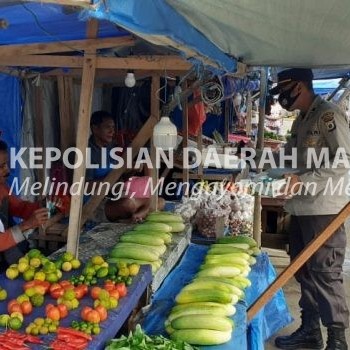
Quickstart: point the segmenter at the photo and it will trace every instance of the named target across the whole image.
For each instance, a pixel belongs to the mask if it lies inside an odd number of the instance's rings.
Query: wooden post
[[[183,101],[182,108],[182,132],[183,136],[182,147],[183,150],[188,147],[188,140],[189,136],[188,131],[188,98],[186,97],[187,98]],[[182,180],[186,187],[185,186],[185,191],[184,196],[187,197],[189,196],[189,171],[188,164],[185,165],[187,166],[183,166],[182,175]],[[188,85],[186,80],[183,85],[184,90],[186,90]]]
[[[160,88],[160,77],[157,75],[152,75],[151,92],[151,113],[159,122],[160,105],[159,100],[157,97],[157,93]],[[153,143],[153,136],[151,142],[151,158],[153,167],[152,172],[152,183],[154,188],[156,188],[158,180],[159,169],[157,169],[156,158],[156,149]],[[151,200],[151,211],[158,211],[158,193],[153,193]]]
[[[248,91],[247,96],[247,106],[246,123],[246,132],[247,136],[251,136],[252,128],[252,96],[250,91]]]
[[[295,274],[310,258],[335,232],[345,221],[350,216],[350,201],[340,212],[320,234],[304,248],[304,249],[282,273],[277,278],[264,292],[248,310],[248,320],[252,320],[262,307],[272,298],[274,294],[288,282]]]
[[[78,122],[76,144],[77,149],[81,151],[83,156],[83,161],[81,165],[74,170],[73,180],[73,184],[81,182],[85,185],[85,180],[86,162],[86,149],[88,145],[89,130],[90,130],[89,126],[93,93],[96,67],[96,51],[92,50],[91,52],[86,52],[84,58],[82,79]],[[78,254],[79,239],[81,226],[81,215],[83,196],[82,190],[78,195],[72,196],[71,201],[67,243],[67,251],[72,252],[77,258]],[[95,19],[88,22],[87,37],[90,38],[96,37],[98,32],[98,23]]]
[[[229,131],[230,121],[230,109],[231,99],[226,99],[224,105],[224,114],[225,122],[224,120],[225,126],[224,128],[225,132],[224,139],[226,143],[229,141],[229,137],[230,129]]]
[[[264,127],[265,109],[267,89],[267,68],[261,69],[260,84],[260,89],[259,112],[259,119],[258,130],[257,143],[256,150],[263,150],[264,140]],[[253,236],[257,243],[260,248],[261,244],[261,195],[256,194],[254,204],[253,230]]]

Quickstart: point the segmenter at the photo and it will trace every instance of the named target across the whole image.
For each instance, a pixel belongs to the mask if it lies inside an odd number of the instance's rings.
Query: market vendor
[[[286,175],[290,182],[284,193],[292,196],[286,203],[286,211],[291,214],[291,222],[289,230],[290,242],[290,254],[292,260],[326,227],[349,201],[345,188],[348,183],[348,175],[349,169],[340,162],[336,164],[334,160],[337,151],[340,147],[345,151],[347,159],[350,159],[350,134],[349,127],[345,114],[334,104],[324,100],[319,96],[315,95],[312,84],[313,74],[310,69],[290,69],[278,73],[278,85],[269,92],[274,95],[279,93],[279,104],[288,111],[300,110],[300,114],[294,122],[291,132],[291,138],[286,145],[286,153],[290,153],[291,149],[295,147],[297,151],[298,174]],[[347,349],[345,332],[349,325],[349,312],[346,301],[342,272],[346,246],[346,232],[342,225],[327,242],[322,246],[318,250],[298,272],[296,278],[301,287],[301,297],[299,303],[301,310],[301,325],[295,332],[288,336],[277,337],[275,343],[278,348],[285,349],[323,349],[323,341],[320,326],[320,319],[328,331],[327,350]],[[312,165],[311,169],[307,167],[307,153],[310,149],[318,155],[323,148],[328,150],[330,164]],[[329,179],[333,180],[335,187],[339,181],[344,180],[345,186],[332,193],[326,190]],[[308,183],[316,183],[316,190],[307,189]]]
[[[92,135],[89,140],[89,144],[91,155],[91,164],[97,164],[100,166],[96,169],[87,169],[86,174],[86,179],[91,189],[94,183],[98,183],[103,182],[103,180],[112,169],[111,165],[115,164],[115,160],[110,156],[110,150],[112,149],[115,132],[115,124],[112,116],[107,111],[96,111],[91,115],[90,126]],[[146,217],[150,209],[151,200],[150,193],[145,193],[146,181],[150,175],[149,169],[143,169],[143,177],[138,176],[129,181],[134,181],[134,185],[138,186],[137,192],[143,194],[138,196],[130,196],[126,193],[122,198],[115,200],[111,197],[105,198],[95,212],[93,219],[100,222],[104,222],[109,221],[113,222],[126,219],[130,219],[133,221],[139,221]],[[140,176],[140,172],[134,171],[130,171],[123,175],[122,180],[128,181],[130,177],[136,174]],[[108,149],[106,153],[107,157],[106,167],[103,168],[102,161],[102,148]]]
[[[35,203],[22,200],[9,193],[10,190],[6,182],[9,175],[8,158],[8,148],[6,143],[0,140],[0,263],[3,269],[5,264],[12,264],[24,253],[26,238],[25,231],[37,228],[42,225],[45,224],[48,219],[48,212],[46,208],[40,208],[40,202]],[[10,226],[10,224],[12,217],[22,218],[24,220],[17,225]]]

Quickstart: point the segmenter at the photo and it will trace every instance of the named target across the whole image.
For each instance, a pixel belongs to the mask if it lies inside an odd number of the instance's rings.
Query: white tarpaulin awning
[[[335,67],[343,65],[350,66],[350,0],[221,0],[217,1],[207,0],[165,0],[169,4],[181,14],[196,28],[226,53],[230,54],[247,64],[257,66],[261,65],[285,67]]]

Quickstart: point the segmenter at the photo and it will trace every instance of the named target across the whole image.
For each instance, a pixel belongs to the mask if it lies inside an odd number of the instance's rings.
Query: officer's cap
[[[313,73],[311,69],[299,68],[292,68],[294,69],[290,69],[284,70],[278,73],[278,79],[277,86],[273,88],[269,91],[271,95],[275,95],[280,93],[281,88],[282,88],[288,84],[293,81],[299,82],[300,81],[304,82],[308,82],[313,80]]]

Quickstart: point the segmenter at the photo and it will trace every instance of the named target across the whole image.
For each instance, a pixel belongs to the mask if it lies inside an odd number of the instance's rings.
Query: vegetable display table
[[[201,347],[202,350],[223,350],[236,349],[243,350],[247,349],[264,350],[264,341],[292,321],[282,291],[278,292],[276,295],[248,326],[246,316],[247,305],[251,305],[254,301],[272,281],[275,277],[275,272],[266,254],[262,254],[257,257],[257,262],[252,268],[249,278],[252,282],[252,286],[246,290],[246,296],[245,301],[239,302],[236,306],[237,311],[233,318],[235,325],[235,329],[231,341],[225,344],[219,346]],[[155,295],[151,307],[144,320],[143,327],[148,334],[161,334],[166,335],[164,327],[164,323],[174,303],[174,299],[181,289],[193,279],[205,257],[209,247],[194,244],[190,244],[186,252],[179,265],[171,272]]]
[[[101,323],[101,333],[97,336],[93,336],[93,340],[89,343],[88,350],[95,350],[104,349],[106,342],[114,337],[137,305],[140,298],[145,291],[152,280],[151,267],[148,265],[141,267],[139,274],[135,276],[132,284],[128,288],[128,295],[121,299],[117,308],[109,311],[107,320]],[[22,278],[11,280],[7,279],[4,274],[0,274],[0,285],[6,289],[8,293],[8,299],[4,301],[0,302],[0,314],[7,313],[7,305],[8,301],[23,293],[22,286],[24,282]],[[60,325],[64,327],[69,327],[72,321],[80,319],[80,312],[83,306],[93,306],[93,299],[87,296],[80,300],[79,308],[71,311],[67,317],[61,321]],[[25,317],[24,324],[21,331],[31,322],[38,317],[45,317],[45,305],[49,303],[56,304],[56,300],[46,294],[44,306],[34,308],[32,313]],[[55,334],[40,336],[45,342],[48,345],[53,338],[55,338]],[[42,349],[42,346],[31,346],[30,349]],[[70,273],[65,273],[62,279],[69,278]],[[0,327],[0,331],[5,330]]]

